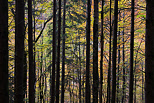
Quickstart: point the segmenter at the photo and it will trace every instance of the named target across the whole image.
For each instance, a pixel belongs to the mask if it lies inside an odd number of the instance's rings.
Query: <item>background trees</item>
[[[130,51],[131,13],[131,1],[122,0],[113,2],[92,0],[71,0],[55,2],[51,0],[36,0],[32,4],[32,9],[31,6],[31,0],[27,1],[20,1],[8,0],[8,7],[8,29],[9,32],[8,39],[4,42],[8,41],[9,58],[5,63],[8,61],[8,73],[4,72],[9,75],[9,101],[13,102],[15,98],[17,86],[13,84],[18,82],[17,78],[16,74],[18,74],[22,77],[18,79],[22,82],[20,85],[23,89],[19,88],[23,92],[21,100],[26,102],[31,101],[29,96],[33,98],[37,102],[54,102],[56,99],[52,99],[57,95],[57,102],[60,100],[63,102],[85,102],[89,103],[94,101],[110,102],[112,97],[112,102],[128,102],[129,95],[128,94],[129,90],[132,92],[133,90],[129,89],[130,56]],[[132,69],[134,73],[134,82],[133,86],[134,92],[134,102],[144,102],[144,86],[145,64],[144,62],[145,58],[144,54],[145,34],[145,18],[146,12],[145,10],[146,4],[144,0],[142,2],[135,0],[134,23],[134,46],[134,53],[132,65],[135,65]],[[30,92],[27,92],[29,88],[33,88],[33,96],[35,97],[30,96]],[[22,7],[17,7],[19,6],[17,2],[22,2]],[[20,64],[20,70],[17,70],[17,63]],[[30,71],[35,69],[36,74],[35,75]],[[30,86],[31,79],[33,81],[32,85]],[[5,12],[0,12],[2,16]],[[2,22],[0,22],[3,25],[7,25]],[[60,26],[63,21],[63,27]],[[111,71],[115,73],[110,75]],[[15,32],[16,34],[16,43],[15,40]],[[56,21],[56,17],[60,16]],[[31,53],[27,52],[31,49]],[[20,56],[16,56],[18,52]],[[20,57],[20,61],[18,61],[18,57]],[[30,65],[34,63],[34,67]],[[31,57],[31,60],[26,58]],[[22,73],[25,73],[23,78]],[[5,19],[1,17],[0,20]],[[1,32],[4,27],[2,26]],[[110,89],[111,85],[113,90]],[[33,19],[29,19],[33,16]],[[16,17],[16,23],[14,22]],[[119,54],[116,54],[117,50]],[[100,79],[100,85],[98,84]],[[98,98],[98,92],[100,95]],[[112,92],[113,95],[109,94]],[[18,11],[19,8],[21,12]],[[17,19],[17,17],[22,19]],[[59,11],[63,10],[63,12]],[[20,30],[20,32],[16,31]],[[33,58],[33,54],[35,54]],[[16,64],[14,64],[15,60]],[[34,94],[35,89],[35,96]]]

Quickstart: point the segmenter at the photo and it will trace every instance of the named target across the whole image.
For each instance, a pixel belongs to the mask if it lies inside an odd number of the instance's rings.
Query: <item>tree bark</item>
[[[8,83],[8,55],[9,57],[8,52],[8,0],[0,0],[0,21],[1,19],[0,24],[0,82],[1,80],[0,87],[0,103],[9,103],[9,98]]]
[[[28,45],[29,49],[28,47],[29,53],[29,103],[35,103],[35,87],[34,89],[35,81],[35,71],[34,67],[33,54],[33,37],[32,33],[33,35],[32,31],[33,33],[32,24],[32,0],[28,0]]]
[[[112,19],[111,16],[111,10],[112,0],[110,0],[110,33],[109,46],[109,59],[108,72],[107,86],[107,103],[110,103],[110,87],[111,73],[111,42],[112,32],[111,19]]]
[[[99,83],[98,68],[98,0],[94,0],[94,17],[93,32],[93,103],[98,103],[98,87]]]
[[[103,86],[102,88],[103,82],[103,57],[104,43],[104,39],[103,28],[103,24],[104,14],[103,16],[104,13],[103,12],[104,0],[102,0],[102,5],[101,18],[101,41],[100,39],[101,43],[101,54],[100,67],[100,85],[99,98],[99,102],[102,103],[102,94]]]
[[[58,20],[59,18],[58,23],[58,40],[57,53],[57,72],[56,85],[56,103],[59,103],[59,87],[60,81],[59,83],[60,73],[60,43],[61,35],[60,37],[61,33],[61,0],[59,0],[59,13]]]
[[[24,31],[25,33],[24,26],[25,26],[24,21],[24,7],[25,5],[24,0],[17,0],[15,1],[16,5],[16,9],[15,22],[15,98],[14,102],[17,103],[22,103],[23,101],[23,96],[24,98],[23,91],[23,75],[24,59]]]
[[[66,8],[66,0],[64,0],[63,3],[63,35],[62,48],[62,80],[61,93],[61,103],[64,103],[64,93],[65,89],[64,91],[65,81],[65,22]]]
[[[112,101],[110,102],[115,103],[116,91],[116,65],[117,51],[117,28],[118,14],[118,0],[115,0],[114,9],[114,26],[113,41],[113,46],[112,61]]]
[[[146,0],[147,7],[146,10],[147,10],[146,13],[146,35],[145,40],[146,38],[145,43],[145,103],[153,103],[154,99],[153,96],[154,98],[154,81],[153,83],[154,79],[154,39],[153,41],[154,35],[153,36],[154,30],[154,1],[152,0]]]
[[[130,50],[130,73],[129,88],[129,103],[133,103],[133,86],[134,82],[133,84],[134,80],[134,74],[133,70],[134,72],[133,68],[134,56],[134,0],[132,0],[131,3],[131,35]]]
[[[90,98],[91,94],[90,89],[90,79],[89,81],[90,77],[90,73],[89,75],[90,71],[90,22],[91,18],[90,20],[91,6],[91,0],[88,0],[87,3],[87,17],[86,32],[86,88],[85,99],[86,103],[90,103],[91,102]]]
[[[53,42],[52,46],[53,44],[52,51],[52,79],[51,84],[52,82],[51,87],[51,93],[50,91],[51,95],[51,98],[50,103],[54,103],[55,99],[55,66],[56,60],[55,62],[56,58],[56,4],[57,6],[56,0],[54,0],[53,3],[53,40],[52,44]]]

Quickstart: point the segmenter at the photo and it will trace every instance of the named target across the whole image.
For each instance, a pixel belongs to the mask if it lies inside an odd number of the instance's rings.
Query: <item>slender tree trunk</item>
[[[93,32],[93,103],[98,103],[98,87],[99,83],[98,68],[98,0],[94,0],[94,17]]]
[[[59,15],[58,19],[59,17],[58,24],[58,40],[57,53],[57,72],[56,85],[56,103],[59,103],[59,86],[60,82],[59,84],[60,72],[60,43],[61,35],[60,37],[61,33],[61,0],[59,0]]]
[[[143,62],[142,64],[142,102],[144,102],[144,82],[143,69]]]
[[[55,99],[55,70],[56,56],[56,4],[57,6],[56,0],[54,0],[53,3],[53,40],[52,44],[53,42],[52,53],[52,79],[51,83],[52,81],[51,88],[51,93],[50,91],[51,95],[51,98],[50,103],[54,103]]]
[[[28,45],[29,49],[28,47],[29,51],[29,103],[35,103],[35,87],[34,89],[35,81],[35,71],[34,67],[33,54],[33,42],[32,29],[33,31],[32,26],[32,0],[28,0]]]
[[[27,53],[25,49],[24,51],[24,71],[23,84],[24,92],[23,90],[25,100],[27,97]],[[24,102],[26,103],[26,101]]]
[[[119,40],[118,53],[118,66],[117,70],[118,68],[117,72],[118,71],[117,84],[117,103],[119,103],[119,96],[120,90],[119,92],[120,88],[119,83],[120,77],[119,79],[120,75],[120,57],[121,59],[120,52],[120,28],[119,30],[119,34],[118,32],[119,36],[119,38],[118,36]],[[120,18],[120,17],[119,16],[119,18]]]
[[[122,101],[122,103],[125,103],[125,85],[126,87],[125,82],[126,82],[125,79],[125,47],[124,43],[125,45],[124,40],[124,25],[123,27],[123,40],[122,38],[123,45],[122,49],[123,61],[123,88],[122,86],[123,90]],[[123,15],[123,20],[124,18],[124,13]],[[124,21],[123,23],[125,23]]]
[[[65,11],[66,5],[66,0],[64,0],[63,3],[63,35],[62,48],[62,80],[61,93],[61,103],[64,103],[64,93],[65,89],[64,91],[65,81],[65,19],[66,9]]]
[[[0,103],[9,103],[9,98],[8,83],[8,55],[9,57],[8,52],[8,0],[0,0],[0,21],[1,19],[0,24],[0,82],[1,80],[0,87]]]
[[[130,50],[130,73],[129,88],[129,103],[133,103],[133,89],[134,75],[133,70],[134,72],[133,68],[134,56],[134,0],[132,0],[131,3],[131,35]]]
[[[14,102],[17,103],[22,103],[23,101],[23,96],[24,98],[23,93],[23,70],[24,64],[23,66],[24,62],[24,31],[25,33],[24,26],[24,7],[25,5],[24,0],[16,0],[16,8],[15,23],[15,28],[16,26],[15,31],[15,98]]]
[[[111,73],[111,42],[112,32],[111,19],[112,19],[111,16],[111,10],[112,0],[110,0],[110,34],[109,47],[109,59],[108,72],[107,86],[107,103],[110,103],[110,87]]]
[[[41,53],[40,62],[41,60],[40,67],[40,78],[39,76],[40,80],[40,86],[39,84],[40,88],[40,102],[42,103],[43,99],[43,75],[44,77],[43,72],[43,48],[41,46]],[[40,40],[40,44],[43,45],[43,34],[41,37],[42,40]]]
[[[90,100],[91,96],[90,83],[90,82],[89,78],[90,80],[90,22],[91,18],[90,20],[91,6],[91,0],[88,0],[87,3],[87,17],[86,32],[86,88],[85,99],[86,103],[90,103],[92,101]]]
[[[116,91],[116,64],[117,50],[117,28],[118,14],[118,0],[115,0],[114,9],[114,27],[113,42],[113,46],[112,61],[112,69],[113,67],[112,72],[112,103],[115,103]]]
[[[102,103],[102,94],[103,86],[102,88],[103,82],[103,56],[104,44],[104,40],[103,27],[103,22],[104,14],[103,16],[104,13],[103,12],[104,0],[102,0],[102,5],[101,18],[101,54],[100,67],[100,85],[99,98],[99,102]]]
[[[34,7],[33,16],[33,26],[34,24],[33,31],[33,41],[35,41],[35,0],[33,0],[33,5],[34,5],[33,9]],[[35,47],[35,42],[34,44],[34,48],[33,46],[34,50],[34,54],[33,52],[34,58],[33,56],[34,65],[33,63],[34,67],[34,70],[36,70],[36,63],[35,58],[36,54]],[[35,79],[36,79],[36,78],[35,77]]]
[[[81,103],[81,56],[80,43],[80,35],[79,37],[79,103]]]
[[[153,60],[154,56],[154,39],[153,41],[154,35],[153,36],[154,30],[154,0],[146,0],[147,7],[146,10],[146,35],[145,40],[146,38],[145,43],[145,103],[153,103],[154,99],[153,96],[154,98],[154,81],[153,83],[154,79],[154,58]]]

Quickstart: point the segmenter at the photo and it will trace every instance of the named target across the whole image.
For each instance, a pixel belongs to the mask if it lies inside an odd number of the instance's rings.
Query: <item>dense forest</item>
[[[154,0],[0,0],[0,103],[153,103],[154,101],[154,22]]]

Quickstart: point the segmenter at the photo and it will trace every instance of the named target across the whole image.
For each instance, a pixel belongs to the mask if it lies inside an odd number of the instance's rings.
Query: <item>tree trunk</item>
[[[22,103],[23,101],[23,75],[24,59],[24,31],[25,33],[24,26],[24,7],[25,5],[24,0],[16,0],[16,8],[15,23],[15,28],[16,26],[15,31],[15,98],[14,102],[17,103]]]
[[[153,60],[154,56],[154,39],[153,41],[154,35],[153,36],[154,30],[154,0],[146,0],[147,7],[146,10],[147,10],[146,13],[146,35],[145,40],[146,38],[145,43],[145,103],[153,103],[154,99],[153,96],[154,98],[154,81],[153,83],[154,79],[154,58]]]
[[[125,45],[124,40],[124,25],[123,27],[123,40],[122,38],[123,45],[122,49],[123,61],[123,88],[122,86],[123,90],[122,101],[122,103],[125,103],[125,85],[126,87],[125,83],[126,85],[125,81],[126,83],[125,78],[125,47],[124,43]],[[123,20],[125,15],[126,14],[123,14]],[[125,23],[125,21],[122,22]]]
[[[32,0],[28,0],[28,45],[29,49],[28,47],[29,53],[29,102],[31,103],[35,103],[35,87],[34,89],[35,81],[35,71],[34,67],[33,54],[33,43],[32,28]]]
[[[51,87],[51,93],[50,91],[51,95],[51,98],[50,103],[54,103],[55,99],[55,70],[56,56],[56,4],[57,6],[56,0],[54,0],[53,3],[53,40],[52,44],[53,42],[52,46],[53,44],[52,51],[52,79],[51,84],[52,82]]]
[[[99,102],[102,103],[102,94],[103,86],[102,88],[103,82],[103,56],[104,44],[104,40],[103,27],[103,21],[104,17],[103,12],[104,0],[102,0],[102,5],[101,18],[101,54],[100,67],[100,85],[99,98]]]
[[[112,61],[112,69],[113,67],[112,72],[112,103],[115,103],[116,91],[116,63],[117,49],[117,28],[118,14],[118,0],[115,0],[114,9],[114,27],[113,42],[113,46]]]
[[[9,57],[8,52],[8,0],[0,0],[0,21],[1,19],[0,24],[0,82],[1,80],[0,87],[0,103],[9,103],[9,98],[8,83],[8,55]]]
[[[110,87],[111,73],[111,42],[112,32],[111,19],[112,19],[111,16],[111,10],[112,0],[110,0],[110,34],[109,47],[109,59],[108,72],[107,86],[107,103],[110,103]]]
[[[64,103],[64,93],[65,89],[64,91],[65,81],[65,19],[66,9],[65,11],[66,5],[66,0],[64,0],[63,3],[63,35],[62,48],[62,80],[61,93],[61,103]]]
[[[56,85],[56,103],[59,103],[59,85],[60,71],[60,43],[61,35],[60,37],[61,33],[61,0],[59,0],[59,15],[58,19],[59,17],[58,24],[58,40],[57,53],[57,72]]]
[[[91,6],[91,0],[88,0],[87,3],[87,17],[86,32],[86,88],[85,99],[86,103],[90,103],[91,102],[90,97],[91,99],[90,85],[90,79],[89,81],[90,77],[90,20]]]
[[[98,68],[98,0],[94,0],[94,17],[93,32],[93,103],[98,103],[98,87],[99,83]]]
[[[134,75],[133,70],[134,72],[133,68],[134,54],[134,0],[132,0],[131,3],[131,35],[130,50],[130,73],[129,88],[129,103],[133,103],[133,89]]]

